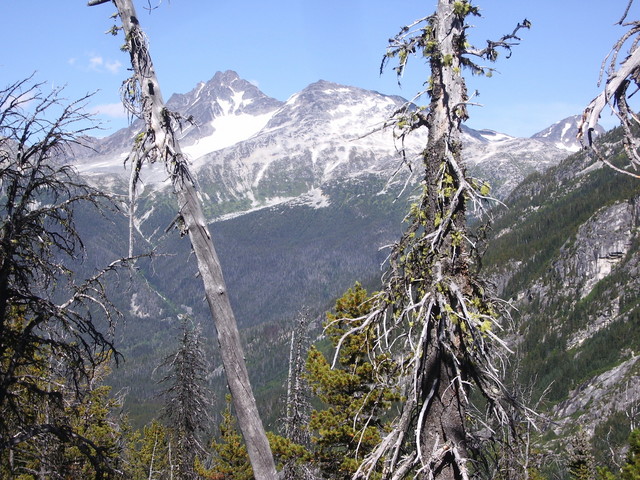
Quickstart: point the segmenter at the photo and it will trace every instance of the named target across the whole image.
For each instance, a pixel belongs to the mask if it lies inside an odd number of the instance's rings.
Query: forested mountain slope
[[[607,443],[617,448],[625,443],[632,423],[637,422],[640,399],[640,255],[640,181],[593,162],[582,152],[571,156],[545,173],[532,175],[519,185],[505,202],[508,208],[500,211],[495,221],[484,259],[485,270],[491,273],[503,297],[513,303],[518,372],[519,381],[533,386],[533,397],[535,401],[544,394],[543,409],[553,420],[546,435],[566,437],[581,428],[594,436],[600,452],[608,452]],[[625,161],[620,145],[621,131],[613,130],[600,139],[611,160],[618,164]]]

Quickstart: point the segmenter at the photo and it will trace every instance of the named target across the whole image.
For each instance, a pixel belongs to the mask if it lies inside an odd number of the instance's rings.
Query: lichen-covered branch
[[[468,177],[462,157],[461,123],[467,119],[468,96],[462,72],[466,68],[474,73],[491,71],[475,64],[468,56],[478,56],[493,62],[497,57],[497,47],[510,50],[519,29],[530,27],[525,20],[510,34],[482,49],[474,49],[468,45],[466,35],[468,15],[478,15],[478,9],[467,1],[439,0],[437,12],[406,27],[391,42],[383,65],[392,58],[398,58],[397,74],[401,76],[410,55],[420,53],[428,59],[431,72],[425,92],[429,98],[429,106],[404,105],[392,122],[397,136],[401,137],[420,127],[428,128],[428,142],[422,153],[424,171],[418,200],[413,204],[407,217],[408,229],[393,247],[383,289],[377,296],[369,313],[346,336],[363,331],[375,331],[375,347],[371,353],[373,359],[391,356],[402,366],[406,399],[392,429],[360,467],[355,478],[370,478],[382,465],[383,477],[388,479],[421,478],[466,479],[469,475],[471,409],[469,395],[474,387],[486,401],[495,419],[501,424],[510,424],[510,411],[517,403],[503,383],[501,353],[509,350],[499,336],[500,303],[491,298],[478,279],[474,244],[467,229],[467,209],[469,205],[481,208],[489,193],[488,185]]]

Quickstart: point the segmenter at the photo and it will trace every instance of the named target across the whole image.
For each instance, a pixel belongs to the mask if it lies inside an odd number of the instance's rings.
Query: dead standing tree
[[[629,0],[628,4],[623,16],[617,24],[630,28],[616,43],[608,56],[604,60],[601,71],[601,77],[606,71],[607,77],[604,89],[587,107],[583,113],[578,136],[582,138],[586,137],[586,142],[588,146],[598,159],[618,172],[639,178],[640,156],[640,139],[638,135],[638,128],[640,124],[640,117],[629,105],[629,98],[637,92],[640,84],[640,21],[625,22],[633,0]],[[622,166],[614,165],[598,147],[594,142],[592,134],[596,127],[603,111],[607,104],[619,119],[624,132],[623,143],[629,163]],[[631,42],[628,54],[624,60],[619,63],[619,55],[627,42]]]
[[[113,1],[118,11],[126,41],[125,48],[129,53],[134,75],[123,87],[123,98],[131,100],[126,106],[145,122],[146,130],[141,138],[137,139],[131,158],[134,185],[143,162],[163,161],[170,177],[178,204],[178,214],[184,229],[188,234],[197,262],[198,269],[204,285],[205,293],[217,331],[223,365],[235,407],[239,425],[246,443],[255,478],[259,480],[276,478],[275,464],[258,410],[249,380],[237,325],[229,300],[221,268],[202,209],[201,200],[197,192],[185,157],[174,132],[180,117],[166,109],[152,62],[147,43],[131,0],[92,0],[87,5],[92,6]]]
[[[409,57],[418,52],[428,58],[431,74],[424,92],[430,99],[429,106],[416,108],[412,101],[397,111],[393,124],[399,138],[420,127],[428,127],[428,143],[422,154],[424,172],[421,195],[408,214],[409,227],[392,251],[384,285],[367,317],[354,320],[354,328],[342,338],[361,331],[376,336],[376,351],[370,352],[373,359],[393,356],[404,368],[407,390],[401,413],[387,436],[362,464],[355,478],[370,478],[382,465],[384,478],[399,479],[408,478],[468,479],[470,401],[468,397],[471,384],[484,397],[491,413],[502,424],[510,422],[510,408],[515,402],[501,381],[497,352],[504,344],[494,332],[499,327],[496,303],[488,297],[474,273],[474,246],[466,227],[467,204],[481,206],[488,194],[488,186],[468,177],[462,157],[461,123],[467,119],[468,98],[462,70],[469,67],[474,74],[488,74],[492,70],[472,62],[471,57],[495,61],[499,47],[509,50],[519,39],[516,35],[519,29],[531,26],[526,20],[511,33],[481,49],[473,49],[467,42],[467,16],[480,14],[468,1],[439,0],[436,13],[404,28],[391,42],[382,66],[391,58],[398,58],[397,74],[402,75]]]

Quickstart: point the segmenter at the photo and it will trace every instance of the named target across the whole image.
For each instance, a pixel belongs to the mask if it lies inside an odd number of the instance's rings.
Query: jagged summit
[[[206,154],[235,144],[251,137],[260,131],[284,103],[266,95],[253,84],[241,78],[235,71],[228,70],[224,72],[218,72],[206,83],[200,83],[187,94],[174,94],[166,105],[169,109],[179,112],[186,117],[192,119],[193,125],[187,127],[182,131],[181,142],[184,151],[194,159]]]
[[[326,127],[331,122],[333,133],[342,136],[350,135],[355,136],[364,134],[366,129],[373,129],[373,122],[383,122],[391,113],[392,109],[399,104],[399,99],[356,87],[343,85],[323,80],[320,80],[309,85],[289,98],[266,127],[277,128],[288,125],[297,130],[303,130],[324,123]],[[350,121],[345,119],[350,116]]]
[[[181,112],[184,116],[192,115],[196,123],[203,125],[218,117],[231,114],[238,115],[242,114],[259,115],[279,108],[283,102],[266,95],[251,83],[241,78],[235,71],[228,70],[224,72],[218,72],[207,82],[200,82],[189,92],[185,94],[173,94],[167,103],[168,108]]]

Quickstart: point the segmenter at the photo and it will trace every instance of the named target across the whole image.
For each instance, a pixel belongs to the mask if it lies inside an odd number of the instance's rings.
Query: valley
[[[337,297],[358,280],[373,291],[378,286],[390,244],[400,236],[407,207],[420,181],[412,168],[426,137],[414,135],[404,160],[397,152],[392,130],[381,129],[389,115],[405,100],[319,80],[283,103],[265,96],[254,86],[227,70],[185,94],[172,96],[169,104],[192,122],[182,133],[185,151],[191,160],[247,350],[247,362],[267,429],[277,424],[288,361],[286,351],[294,318],[303,307],[312,313],[311,337],[321,338],[321,322]],[[491,131],[463,130],[465,158],[475,177],[490,182],[493,195],[507,207],[496,207],[483,267],[499,295],[513,303],[513,328],[508,335],[515,351],[519,378],[530,379],[533,401],[542,397],[548,439],[574,434],[576,419],[600,441],[611,431],[625,441],[623,417],[640,399],[637,386],[639,338],[632,327],[638,316],[638,253],[638,183],[591,163],[575,140],[577,118],[568,118],[529,138],[517,138]],[[136,207],[136,252],[156,251],[155,259],[140,261],[130,288],[115,295],[126,318],[118,333],[118,345],[127,360],[113,376],[112,385],[127,390],[126,405],[136,426],[149,421],[158,407],[154,370],[161,358],[174,348],[178,316],[188,315],[204,327],[213,366],[211,377],[221,412],[225,386],[206,307],[188,244],[171,225],[175,209],[162,166],[153,164],[143,172],[144,189]],[[140,126],[136,123],[110,137],[93,140],[96,153],[77,152],[77,167],[83,177],[124,197],[129,173],[123,160]],[[99,256],[120,256],[127,233],[127,220],[122,218],[99,234],[93,226],[86,232]],[[612,131],[601,137],[615,155],[620,141]]]

